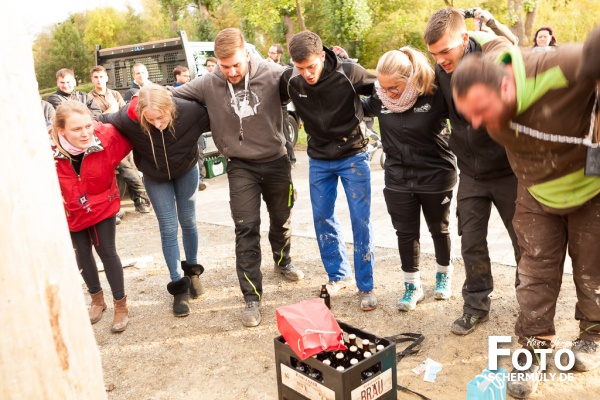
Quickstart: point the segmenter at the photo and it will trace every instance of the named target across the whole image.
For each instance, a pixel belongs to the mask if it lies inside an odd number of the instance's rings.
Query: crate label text
[[[335,392],[323,385],[308,377],[281,363],[281,380],[283,384],[311,400],[335,400]]]
[[[392,374],[392,369],[388,369],[379,375],[380,376],[375,377],[364,384],[351,391],[351,400],[374,400],[379,398],[392,389],[393,385]]]

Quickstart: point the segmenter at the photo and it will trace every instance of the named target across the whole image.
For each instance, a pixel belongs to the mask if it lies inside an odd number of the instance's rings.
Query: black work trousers
[[[265,163],[257,163],[240,159],[230,159],[227,166],[230,195],[230,207],[235,226],[236,242],[236,268],[241,290],[246,301],[260,301],[262,297],[262,284],[260,234],[261,219],[260,215],[261,203],[261,195],[265,202],[270,220],[269,237],[275,265],[285,266],[291,262],[290,254],[291,242],[291,213],[294,202],[294,191],[291,174],[291,165],[288,157],[284,156],[276,160]]]
[[[506,228],[511,240],[516,262],[520,261],[520,252],[512,222],[514,216],[517,187],[517,178],[513,175],[485,180],[478,180],[461,173],[457,196],[457,213],[459,234],[462,238],[461,243],[462,256],[464,261],[466,278],[462,290],[462,294],[464,302],[463,312],[480,316],[486,316],[490,310],[491,300],[489,296],[493,289],[493,279],[487,239],[489,222],[492,205],[495,206]]]
[[[114,300],[119,300],[123,298],[124,294],[124,281],[122,264],[116,250],[115,238],[116,232],[116,217],[112,216],[88,228],[75,232],[70,232],[70,234],[75,252],[77,264],[89,292],[93,294],[102,290],[97,267],[92,251],[92,247],[94,247],[103,264],[107,279],[111,288],[112,293]]]

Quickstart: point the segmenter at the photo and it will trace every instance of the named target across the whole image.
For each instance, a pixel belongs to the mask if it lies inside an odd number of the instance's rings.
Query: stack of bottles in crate
[[[357,338],[357,335],[353,333],[345,333],[340,341],[347,347],[347,350],[333,351],[324,351],[318,354],[312,356],[312,359],[322,362],[323,366],[333,368],[339,371],[343,371],[370,357],[377,352],[384,350],[384,345],[379,343],[381,339],[375,339],[375,342],[371,342],[367,339],[363,339]],[[318,381],[322,381],[322,372],[297,359],[292,357],[291,363],[293,368],[297,371],[306,375]],[[362,380],[366,380],[380,371],[381,365],[377,364],[361,373]]]
[[[395,343],[386,338],[381,338],[342,322],[337,321],[342,332],[341,341],[348,350],[324,351],[303,359],[288,344],[282,336],[276,337],[274,343],[279,400],[353,400],[358,399],[381,400],[397,400],[396,353]]]

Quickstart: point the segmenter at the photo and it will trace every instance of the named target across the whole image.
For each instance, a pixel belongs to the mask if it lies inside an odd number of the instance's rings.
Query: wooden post
[[[106,399],[100,356],[87,314],[81,283],[63,210],[62,201],[38,95],[31,48],[16,6],[9,2],[0,6],[2,15],[14,17],[4,18],[0,28],[0,78],[3,94],[0,98],[0,263],[0,399]]]

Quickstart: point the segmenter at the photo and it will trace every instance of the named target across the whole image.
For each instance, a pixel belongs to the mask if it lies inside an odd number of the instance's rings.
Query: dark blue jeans
[[[156,181],[144,175],[144,183],[158,220],[163,253],[170,273],[171,280],[175,281],[182,278],[180,264],[181,259],[178,241],[178,220],[182,230],[183,246],[187,262],[191,264],[197,264],[198,240],[198,234],[196,216],[196,197],[199,181],[198,168],[196,164],[193,168],[178,178],[167,181]]]
[[[371,220],[371,183],[369,159],[369,152],[363,152],[356,155],[341,159],[333,160],[325,160],[309,159],[309,169],[310,193],[315,229],[323,264],[330,280],[337,281],[350,277],[352,272],[338,218],[335,212],[335,203],[337,196],[338,181],[341,180],[348,201],[354,241],[354,263],[355,275],[358,289],[362,291],[369,291],[373,289],[373,279],[374,253],[373,232]]]

